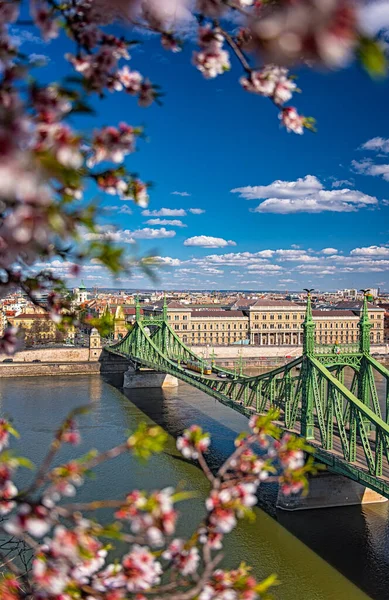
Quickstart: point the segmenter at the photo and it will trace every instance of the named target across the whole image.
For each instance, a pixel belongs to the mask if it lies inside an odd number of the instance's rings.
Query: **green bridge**
[[[127,335],[116,344],[106,347],[105,351],[129,358],[136,368],[145,367],[174,376],[215,398],[224,404],[248,416],[254,413],[262,413],[275,406],[280,410],[280,423],[284,429],[301,435],[315,447],[317,459],[328,465],[330,471],[347,477],[389,498],[389,371],[370,355],[370,324],[366,294],[359,324],[359,344],[352,346],[318,346],[315,342],[315,324],[312,317],[311,298],[308,292],[304,331],[303,355],[285,365],[258,376],[248,376],[220,368],[212,360],[212,375],[204,374],[205,362],[184,344],[168,323],[166,301],[161,315],[153,318],[141,316],[140,306],[137,301],[135,323]],[[380,405],[376,387],[376,376],[384,379],[386,387],[385,406]],[[201,368],[199,374],[186,368],[187,360],[197,360]]]

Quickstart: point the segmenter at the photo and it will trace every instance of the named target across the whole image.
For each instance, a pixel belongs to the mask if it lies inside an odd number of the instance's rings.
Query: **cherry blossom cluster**
[[[216,77],[231,69],[229,54],[223,48],[224,38],[218,30],[213,28],[209,25],[199,28],[199,38],[200,52],[193,52],[193,63],[207,79]]]
[[[184,431],[183,435],[178,437],[177,442],[177,449],[182,453],[185,458],[192,459],[197,459],[200,453],[202,454],[208,450],[210,443],[210,438],[209,434],[205,432],[197,425],[192,425],[190,428]]]
[[[167,488],[151,494],[137,490],[132,491],[127,497],[125,502],[115,514],[118,519],[130,521],[132,533],[144,533],[148,542],[151,546],[164,546],[164,536],[170,536],[174,534],[177,517],[177,513],[174,509],[173,488]]]
[[[175,503],[192,498],[192,493],[167,488],[150,492],[133,490],[123,499],[68,504],[87,475],[94,467],[123,453],[132,452],[144,457],[162,450],[166,435],[156,426],[148,427],[143,424],[121,445],[101,453],[94,451],[84,456],[53,467],[52,463],[63,444],[76,445],[80,439],[75,417],[83,410],[73,411],[58,430],[47,454],[30,487],[19,492],[11,479],[18,466],[30,466],[27,461],[8,452],[9,436],[18,434],[6,420],[0,420],[0,513],[7,517],[1,529],[4,533],[24,541],[34,552],[31,573],[22,574],[10,558],[5,559],[6,570],[0,573],[0,597],[9,600],[24,600],[32,596],[39,600],[123,600],[133,594],[139,600],[143,600],[149,592],[159,598],[168,600],[173,590],[175,600],[190,598],[222,600],[226,598],[247,600],[265,598],[269,587],[275,583],[274,576],[258,583],[245,563],[228,572],[217,567],[224,537],[236,527],[240,519],[253,516],[252,509],[256,505],[258,485],[265,479],[264,473],[271,470],[270,462],[279,464],[281,471],[281,485],[286,493],[298,493],[297,482],[304,479],[302,449],[290,434],[282,436],[272,421],[272,415],[259,415],[250,422],[251,432],[238,436],[234,452],[213,476],[204,460],[203,454],[210,446],[210,437],[196,425],[185,431],[176,442],[185,456],[198,460],[211,484],[211,489],[205,501],[205,516],[187,539],[174,537],[178,516]],[[83,512],[113,509],[113,522],[106,524],[85,517]],[[120,540],[126,546],[116,561],[111,561],[110,546],[103,543],[106,537]],[[264,437],[268,438],[267,453],[260,457],[256,456],[251,446]],[[285,483],[292,472],[296,473],[293,489]]]

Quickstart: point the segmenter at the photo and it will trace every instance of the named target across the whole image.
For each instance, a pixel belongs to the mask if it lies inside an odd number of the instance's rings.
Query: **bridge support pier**
[[[372,490],[346,477],[328,472],[323,472],[311,478],[309,484],[309,491],[307,496],[287,496],[279,489],[276,508],[289,511],[337,507],[386,502],[387,498]]]
[[[123,388],[131,389],[140,388],[157,388],[174,387],[178,386],[178,379],[175,377],[165,373],[162,373],[147,369],[143,369],[137,370],[131,367],[124,373]]]

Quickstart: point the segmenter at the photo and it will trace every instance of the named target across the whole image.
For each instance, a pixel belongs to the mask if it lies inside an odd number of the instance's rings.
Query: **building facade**
[[[303,345],[303,324],[305,316],[305,306],[291,301],[262,299],[242,307],[242,311],[235,309],[235,305],[225,311],[218,308],[197,308],[171,301],[167,306],[168,319],[171,326],[187,345],[212,345],[245,344],[268,346],[287,346]],[[317,343],[328,345],[354,343],[358,342],[360,312],[361,306],[354,304],[351,309],[344,302],[341,307],[325,310],[313,310],[313,318],[316,324],[315,334]],[[371,331],[371,343],[376,344],[384,343],[384,310],[369,303],[369,315],[372,326]],[[161,314],[162,303],[144,309],[146,314]]]

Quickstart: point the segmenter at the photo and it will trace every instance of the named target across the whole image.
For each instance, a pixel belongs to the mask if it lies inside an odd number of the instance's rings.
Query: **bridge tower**
[[[312,314],[311,295],[312,289],[306,289],[307,295],[307,301],[305,319],[303,325],[304,334],[303,339],[303,359],[301,377],[302,375],[302,400],[301,423],[301,434],[308,440],[312,440],[315,438],[314,429],[314,395],[311,364],[309,358],[314,356],[315,350],[315,325]]]
[[[137,295],[136,299],[135,308],[135,318],[136,322],[139,322],[141,319],[141,310],[140,305],[139,298]]]
[[[166,298],[166,294],[164,295],[163,306],[163,321],[166,322],[167,322],[168,318],[167,319],[168,314],[168,310]]]
[[[371,396],[369,382],[369,372],[370,368],[367,357],[370,355],[370,332],[372,325],[369,318],[368,309],[368,295],[369,289],[362,290],[364,294],[363,305],[358,326],[359,328],[359,350],[362,355],[361,363],[358,375],[358,397],[365,405],[370,407],[371,401]],[[368,420],[364,418],[365,427],[368,434],[372,430]]]
[[[363,305],[361,313],[360,320],[358,325],[359,329],[359,350],[362,354],[366,355],[370,354],[370,332],[372,325],[369,318],[368,311],[368,294],[369,290],[362,290],[364,293]]]
[[[98,360],[100,356],[102,351],[102,347],[101,336],[96,328],[92,328],[89,338],[89,360],[94,361]]]

